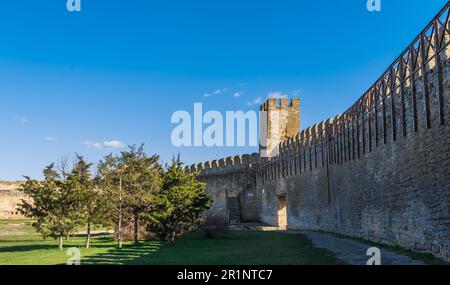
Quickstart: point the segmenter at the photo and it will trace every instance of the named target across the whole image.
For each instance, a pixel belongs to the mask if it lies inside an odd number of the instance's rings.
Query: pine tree
[[[148,222],[148,230],[157,234],[163,239],[172,243],[181,235],[187,231],[194,229],[200,224],[201,216],[210,206],[212,201],[205,193],[206,185],[197,181],[197,173],[184,173],[183,164],[178,157],[173,159],[171,165],[167,166],[164,172],[162,187],[158,194],[153,197],[151,207],[145,212],[145,218]]]

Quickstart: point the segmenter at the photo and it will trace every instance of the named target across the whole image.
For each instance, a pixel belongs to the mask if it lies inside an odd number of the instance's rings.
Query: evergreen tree
[[[86,241],[85,245],[87,249],[90,247],[92,225],[105,225],[104,216],[106,210],[103,201],[103,194],[97,186],[97,180],[94,180],[90,171],[92,164],[86,162],[82,156],[78,155],[73,169],[67,176],[67,181],[78,195],[79,210],[83,215],[83,222],[86,226]]]
[[[72,183],[68,183],[54,168],[54,163],[46,167],[43,172],[44,176],[44,181],[33,180],[26,176],[26,182],[22,185],[21,189],[27,196],[31,198],[32,202],[22,200],[18,209],[25,217],[34,219],[32,225],[38,233],[42,234],[44,239],[50,237],[58,240],[60,250],[63,250],[64,238],[74,233],[82,218],[82,213],[79,211],[80,207],[80,194],[76,188],[72,187]]]
[[[130,146],[128,151],[122,152],[119,158],[119,168],[123,170],[123,177],[122,186],[127,194],[128,207],[131,211],[134,222],[134,242],[138,244],[139,218],[144,209],[146,209],[152,200],[152,196],[159,190],[161,182],[160,174],[161,172],[161,168],[158,162],[159,158],[157,155],[149,156],[145,153],[144,147],[142,144],[140,147]]]
[[[153,196],[151,207],[145,212],[145,218],[148,222],[148,230],[159,235],[163,239],[172,243],[181,235],[187,231],[194,229],[200,224],[201,216],[210,206],[212,201],[205,193],[206,185],[197,181],[197,173],[184,173],[183,164],[179,158],[173,158],[171,165],[167,166],[164,172],[162,186],[158,194]]]
[[[106,215],[104,215],[104,222],[108,221],[114,224],[115,228],[115,233],[118,243],[118,247],[122,249],[123,243],[123,225],[125,217],[129,209],[129,197],[123,186],[124,176],[124,170],[123,165],[119,164],[119,158],[110,154],[99,162],[97,175],[96,179],[98,187],[100,188],[103,194],[103,202],[106,209]]]

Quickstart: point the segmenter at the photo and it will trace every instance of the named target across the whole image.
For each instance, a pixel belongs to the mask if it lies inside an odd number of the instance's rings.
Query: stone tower
[[[293,98],[289,103],[289,99],[285,98],[278,100],[274,98],[269,98],[260,108],[261,113],[260,128],[260,157],[273,157],[278,155],[279,145],[283,141],[296,135],[300,132],[300,100],[297,98]]]

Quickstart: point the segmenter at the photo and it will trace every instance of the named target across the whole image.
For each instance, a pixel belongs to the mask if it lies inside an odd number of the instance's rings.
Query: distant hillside
[[[20,186],[21,182],[19,181],[0,181],[0,191],[11,190],[17,190]]]

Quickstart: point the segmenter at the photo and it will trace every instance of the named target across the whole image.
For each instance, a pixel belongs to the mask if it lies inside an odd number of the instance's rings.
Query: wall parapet
[[[216,172],[233,171],[240,170],[249,166],[257,164],[259,157],[259,153],[254,153],[252,154],[238,155],[236,156],[228,157],[216,160],[209,161],[201,163],[195,164],[185,167],[185,171],[191,173],[198,172],[202,175],[210,174]]]
[[[276,109],[289,108],[294,108],[299,109],[300,107],[300,99],[296,98],[292,98],[290,101],[288,98],[275,99],[277,98],[270,98],[260,106],[260,111],[267,111]]]

